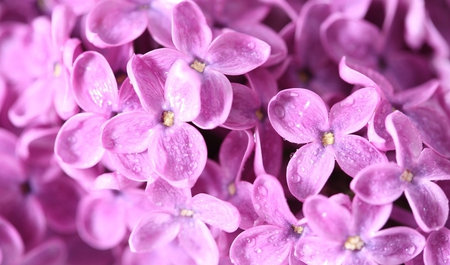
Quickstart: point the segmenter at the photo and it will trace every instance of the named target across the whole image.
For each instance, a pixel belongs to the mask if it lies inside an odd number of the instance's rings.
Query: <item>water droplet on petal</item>
[[[247,238],[246,240],[248,247],[252,247],[255,246],[256,242],[254,238]]]
[[[263,195],[261,196],[266,196],[267,194],[267,189],[263,186],[259,186],[258,189],[259,194]]]
[[[405,249],[404,251],[409,255],[413,255],[416,249],[416,248],[415,246],[411,246],[406,248]]]
[[[291,176],[291,180],[293,183],[297,183],[300,182],[301,178],[300,175],[296,174],[294,174]]]
[[[255,211],[256,210],[258,210],[262,207],[258,204],[254,204]]]
[[[274,107],[274,113],[277,117],[281,119],[284,118],[285,114],[284,109],[282,106],[278,105]]]
[[[254,252],[255,251],[256,253],[260,253],[263,251],[259,248],[255,248]]]

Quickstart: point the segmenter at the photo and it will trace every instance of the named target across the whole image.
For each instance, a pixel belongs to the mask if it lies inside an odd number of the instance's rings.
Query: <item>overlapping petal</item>
[[[250,154],[253,150],[254,144],[254,140],[252,135],[247,131],[231,131],[225,138],[222,143],[219,153],[219,161],[222,168],[226,175],[220,178],[226,178],[229,181],[238,181],[243,168],[246,161]]]
[[[343,243],[339,242],[331,241],[318,237],[307,237],[302,240],[296,245],[294,255],[307,264],[343,264],[345,257],[345,253],[342,248]]]
[[[109,153],[109,157],[114,164],[116,170],[122,174],[127,178],[132,180],[142,182],[146,181],[150,183],[154,181],[159,177],[150,166],[147,149],[142,152],[138,153]]]
[[[450,247],[449,243],[450,233],[449,228],[444,227],[438,231],[434,231],[429,234],[426,243],[423,253],[423,257],[425,264],[445,264],[448,260],[448,256],[450,253]]]
[[[2,217],[0,217],[0,252],[3,254],[0,260],[3,264],[17,264],[22,257],[25,251],[25,247],[20,235],[17,231],[15,227]]]
[[[231,83],[232,88],[233,92],[233,100],[232,105],[229,116],[222,126],[226,128],[237,130],[243,130],[253,128],[257,124],[258,120],[256,113],[260,105],[260,103],[255,92],[246,86],[236,83]]]
[[[352,205],[352,209],[353,221],[352,226],[356,229],[354,233],[363,237],[364,238],[368,238],[374,233],[378,231],[385,225],[389,218],[392,210],[392,204],[375,205],[366,203],[357,196],[353,200]]]
[[[152,183],[148,183],[145,191],[147,196],[151,203],[158,207],[161,207],[173,211],[173,209],[177,209],[180,207],[187,207],[186,202],[191,196],[190,189],[182,189],[174,187],[164,180],[160,178],[156,180],[156,181]]]

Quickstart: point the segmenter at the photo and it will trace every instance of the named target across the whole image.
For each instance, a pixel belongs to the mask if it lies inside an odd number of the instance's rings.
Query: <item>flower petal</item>
[[[366,203],[357,196],[355,196],[353,200],[352,207],[354,233],[361,236],[365,238],[370,236],[374,233],[380,230],[386,223],[390,217],[393,205],[391,204],[375,205]]]
[[[256,143],[255,148],[255,152],[254,169],[256,175],[265,174],[265,173],[270,174],[274,176],[278,176],[281,168],[282,163],[283,149],[283,143],[282,139],[274,129],[271,124],[269,120],[266,120],[259,124],[256,129],[255,134],[255,139]]]
[[[397,227],[393,228],[389,228],[378,232],[366,243],[365,248],[369,249],[371,255],[376,262],[380,264],[400,264],[410,260],[419,254],[425,246],[425,239],[418,231],[405,227]]]
[[[239,212],[241,217],[241,221],[239,225],[240,228],[245,230],[249,228],[253,227],[256,221],[259,217],[255,210],[253,206],[252,198],[251,197],[253,189],[253,185],[251,183],[244,181],[240,181],[235,184],[236,188],[236,194],[232,196],[227,200],[237,208]]]
[[[287,259],[290,249],[292,248],[293,238],[289,238],[285,230],[282,228],[272,225],[259,225],[261,226],[252,227],[238,235],[230,247],[230,258],[234,264],[246,265],[257,264],[284,264]]]
[[[199,177],[205,166],[207,158],[207,151],[206,144],[201,134],[192,126],[186,123],[182,123],[167,127],[157,127],[150,133],[149,146],[149,157],[153,167],[158,174],[172,185],[181,188],[191,188]]]
[[[191,198],[191,194],[190,189],[183,189],[177,188],[171,185],[166,181],[160,178],[154,182],[147,185],[145,192],[148,198],[151,203],[158,207],[164,208],[171,211],[180,207],[186,207],[187,201]]]
[[[225,178],[227,181],[232,182],[240,180],[240,177],[245,163],[253,150],[254,145],[254,141],[253,137],[250,132],[246,131],[230,131],[223,141],[219,151],[219,161],[222,168],[225,173],[225,176],[221,176],[221,178]]]
[[[173,10],[172,21],[173,24],[172,29],[172,36],[175,47],[184,53],[190,55],[196,59],[200,59],[203,58],[205,52],[212,39],[212,33],[200,8],[193,2],[183,1],[175,6]]]
[[[343,249],[343,242],[336,242],[317,237],[311,236],[313,237],[307,237],[303,239],[296,245],[294,254],[297,258],[301,260],[307,264],[343,264],[345,257],[345,252]]]
[[[439,155],[430,148],[424,148],[421,153],[415,167],[411,168],[411,171],[414,172],[414,176],[429,180],[449,180],[450,176],[450,161],[447,159]]]
[[[238,227],[240,222],[240,218],[239,211],[232,204],[218,199],[210,195],[201,193],[196,195],[192,198],[191,203],[192,208],[195,212],[193,217],[201,220],[207,224],[221,229],[229,233],[234,232]]]
[[[146,181],[151,183],[159,177],[152,168],[149,163],[149,159],[147,150],[139,153],[113,153],[109,152],[110,158],[114,164],[116,170],[122,174],[127,178],[135,181],[144,182]]]
[[[259,216],[267,223],[271,225],[275,225],[281,227],[289,227],[297,222],[296,219],[290,210],[287,204],[281,184],[275,177],[268,175],[259,175],[256,179],[253,186],[252,199],[254,207]]]
[[[118,100],[118,94],[117,83],[113,72],[106,59],[99,53],[92,51],[87,51],[77,57],[73,67],[72,80],[71,78],[75,99],[81,108],[86,111],[102,114],[108,114],[113,110],[117,108]]]
[[[344,135],[338,139],[336,136],[336,141],[333,147],[335,151],[336,155],[336,160],[339,165],[344,172],[350,176],[353,177],[361,170],[370,165],[377,163],[387,162],[386,154],[382,153],[371,144],[364,138],[360,136],[356,135]]]
[[[180,230],[180,222],[176,219],[174,219],[172,215],[163,211],[151,211],[142,218],[138,224],[132,231],[129,240],[130,249],[134,252],[147,252],[166,245],[176,238]]]
[[[361,170],[355,177],[350,184],[350,188],[354,191],[356,195],[366,202],[375,205],[380,205],[393,202],[394,201],[401,196],[406,187],[407,183],[401,180],[400,177],[404,170],[396,164],[392,162],[388,163],[373,164]]]
[[[20,264],[23,265],[53,265],[66,264],[67,260],[67,254],[68,256],[66,244],[60,239],[55,238],[47,241],[41,244],[30,251],[26,253],[25,257],[23,259]]]
[[[340,133],[345,134],[352,133],[359,130],[366,125],[374,113],[377,106],[380,100],[379,94],[375,88],[363,88],[354,92],[348,97],[342,101],[333,105],[330,111],[330,121],[331,127],[334,133]]]
[[[448,228],[444,227],[438,231],[434,231],[428,236],[425,248],[424,247],[423,257],[426,264],[445,264],[448,260],[449,255],[450,251],[450,243],[449,245],[450,232]]]
[[[136,3],[124,1],[104,1],[98,3],[91,11],[88,15],[86,21],[86,35],[89,41],[95,45],[102,48],[113,46],[117,46],[125,44],[134,40],[143,33],[147,26],[147,11],[139,9]]]
[[[200,115],[193,121],[197,126],[203,129],[212,129],[224,123],[229,115],[232,106],[233,94],[230,82],[225,75],[215,71],[206,71],[205,69],[203,84],[201,88],[201,106]]]
[[[153,116],[148,113],[136,111],[137,112],[131,112],[119,114],[108,121],[104,124],[102,133],[101,134],[101,141],[104,148],[113,152],[120,153],[139,153],[145,151],[148,147],[149,135],[148,131],[154,128],[159,122],[158,118]]]
[[[213,41],[208,49],[206,56],[206,61],[207,67],[227,75],[239,75],[244,74],[256,68],[266,62],[270,54],[270,46],[266,43],[254,37],[244,34],[236,32],[227,32],[220,35]]]
[[[0,217],[0,240],[1,244],[0,251],[3,254],[0,260],[1,264],[18,264],[20,259],[21,259],[25,249],[24,244],[19,233],[17,232],[16,228],[2,217]]]
[[[379,103],[377,109],[376,109],[371,121],[368,122],[367,136],[369,141],[380,150],[394,150],[395,148],[392,137],[386,129],[386,125],[385,121],[387,116],[393,112],[393,106],[386,99],[382,99]]]
[[[320,143],[311,143],[303,146],[297,150],[289,162],[287,169],[287,183],[290,191],[298,200],[303,201],[308,197],[312,195],[318,194],[325,184],[334,168],[335,160],[333,151],[329,148],[324,148]]]
[[[260,105],[260,103],[255,92],[246,86],[236,83],[231,83],[232,88],[233,92],[233,100],[229,116],[222,126],[223,127],[234,130],[244,130],[253,128],[257,124],[258,120],[256,113]]]
[[[304,89],[292,88],[294,89],[287,89],[280,92],[270,100],[268,108],[268,114],[270,121],[274,128],[282,137],[291,142],[298,143],[306,143],[314,141],[320,138],[320,134],[328,129],[328,111],[322,99],[312,91]]]
[[[55,153],[58,158],[65,163],[77,168],[88,168],[93,166],[99,162],[105,151],[101,144],[100,132],[102,124],[107,121],[103,116],[93,113],[80,113],[70,118],[61,128],[56,138],[55,145]]]
[[[436,183],[424,180],[416,184],[409,185],[405,191],[405,195],[408,201],[417,223],[423,231],[428,232],[442,228],[445,224],[449,215],[449,202],[446,195]]]

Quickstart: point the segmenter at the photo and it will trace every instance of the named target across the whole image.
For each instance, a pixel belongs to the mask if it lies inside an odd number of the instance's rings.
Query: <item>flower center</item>
[[[259,110],[256,110],[255,114],[258,120],[261,121],[262,121],[264,117],[264,113],[260,110],[262,109],[257,109]]]
[[[291,226],[294,232],[298,234],[302,234],[304,229],[303,226],[299,226],[293,225]]]
[[[192,217],[194,215],[194,211],[186,209],[182,209],[180,212],[180,215],[184,217]]]
[[[309,83],[309,82],[312,78],[312,74],[309,69],[305,68],[305,69],[300,70],[298,74],[298,76],[301,82],[306,84]]]
[[[234,182],[233,182],[229,184],[227,188],[228,188],[228,193],[232,196],[234,196],[236,193],[236,186]]]
[[[344,247],[345,249],[354,251],[355,250],[361,250],[364,245],[364,243],[360,237],[358,236],[352,236],[348,237],[344,244]]]
[[[405,170],[401,175],[400,178],[402,181],[411,182],[413,178],[413,176],[412,172],[406,169]]]
[[[323,134],[321,140],[324,147],[326,147],[326,146],[334,144],[335,140],[334,135],[332,132],[327,132]]]
[[[168,126],[166,127],[171,127],[174,123],[174,113],[171,111],[164,111],[162,114],[162,121],[163,125]]]
[[[194,62],[189,66],[198,72],[201,73],[203,73],[204,69],[206,65],[205,63],[200,62],[196,60],[194,60]]]
[[[62,67],[60,63],[56,62],[55,64],[54,62],[53,69],[53,76],[55,77],[59,77],[62,73]]]

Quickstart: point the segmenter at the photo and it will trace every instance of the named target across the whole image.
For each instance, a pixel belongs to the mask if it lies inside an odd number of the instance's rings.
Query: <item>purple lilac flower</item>
[[[422,149],[422,144],[419,133],[412,122],[401,112],[395,111],[386,118],[386,127],[393,139],[396,149],[396,163],[392,162],[379,164],[373,164],[359,172],[352,182],[350,186],[360,198],[368,203],[376,205],[393,202],[404,192],[409,203],[415,219],[421,229],[427,232],[442,228],[447,220],[449,211],[448,199],[440,187],[432,181],[450,179],[450,162],[437,154],[428,148]]]
[[[281,91],[269,103],[268,112],[270,120],[274,128],[282,137],[291,142],[300,144],[308,143],[296,151],[289,162],[287,170],[287,183],[292,194],[302,202],[309,196],[319,193],[333,170],[335,159],[344,172],[353,177],[362,169],[373,163],[386,161],[386,157],[361,136],[349,134],[359,130],[366,125],[373,113],[379,101],[378,92],[373,88],[365,88],[358,90],[342,101],[333,106],[328,114],[327,108],[321,98],[315,93],[305,89],[294,88]]]
[[[316,195],[308,198],[304,203],[303,212],[311,230],[316,236],[304,237],[295,248],[295,255],[301,260],[308,264],[398,264],[410,260],[420,253],[425,245],[425,238],[414,229],[405,227],[397,227],[380,230],[388,219],[392,208],[392,204],[376,205],[371,205],[364,202],[357,197],[353,199],[351,210],[338,203],[321,195]]]

